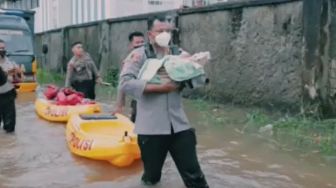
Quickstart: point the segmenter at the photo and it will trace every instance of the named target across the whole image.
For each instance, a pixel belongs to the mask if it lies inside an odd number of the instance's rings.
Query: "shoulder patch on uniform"
[[[137,62],[141,61],[141,60],[143,57],[145,53],[144,47],[140,47],[140,48],[135,49],[131,52],[130,56],[130,60],[133,62]]]
[[[136,52],[135,52],[131,54],[131,60],[134,62],[139,62],[142,58],[143,54]]]

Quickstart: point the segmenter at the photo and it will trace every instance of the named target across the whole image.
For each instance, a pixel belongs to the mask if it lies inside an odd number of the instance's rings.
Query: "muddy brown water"
[[[72,155],[67,148],[65,140],[65,125],[52,123],[39,119],[34,111],[34,94],[20,94],[17,100],[17,120],[16,133],[11,136],[0,130],[0,188],[99,188],[112,187],[139,188],[143,187],[139,180],[142,173],[142,165],[140,160],[130,167],[121,169],[112,166],[108,163],[90,160]],[[207,121],[203,118],[199,111],[193,109],[186,103],[186,108],[190,119],[193,125],[197,130],[198,140],[198,154],[201,165],[211,188],[325,188],[336,187],[336,167],[332,164],[327,164],[316,155],[303,155],[298,152],[291,152],[282,150],[274,144],[256,136],[243,134],[235,131],[235,125],[217,125]],[[166,188],[184,188],[183,184],[174,164],[169,156],[163,169],[162,181],[155,187]],[[228,118],[238,125],[245,113],[237,108],[228,107],[222,111],[227,119]],[[104,104],[106,109],[111,105]]]

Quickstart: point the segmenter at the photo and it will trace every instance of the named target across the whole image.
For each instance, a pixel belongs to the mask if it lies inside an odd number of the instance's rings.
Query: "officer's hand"
[[[169,82],[161,84],[146,84],[146,86],[144,90],[144,93],[167,93],[175,91],[179,89],[179,85],[172,81],[170,82]]]
[[[14,68],[9,70],[8,69],[7,74],[11,76],[15,74],[16,73],[16,69]]]
[[[124,109],[123,111],[124,107],[119,105],[117,106],[116,107],[112,112],[112,115],[114,115],[118,113],[119,114],[123,114]]]
[[[103,81],[101,77],[99,77],[96,79],[96,83],[101,84],[103,83]]]
[[[178,90],[179,87],[178,84],[174,83],[176,82],[170,81],[172,82],[166,82],[168,83],[161,84],[162,89],[166,92],[169,93],[167,92],[172,92]]]

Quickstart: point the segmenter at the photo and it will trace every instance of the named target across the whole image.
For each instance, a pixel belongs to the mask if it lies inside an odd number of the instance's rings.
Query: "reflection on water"
[[[53,124],[40,119],[35,115],[33,102],[34,94],[21,94],[17,101],[17,132],[13,135],[8,135],[0,130],[0,188],[72,188],[81,187],[85,188],[124,187],[136,188],[143,187],[139,181],[142,171],[142,164],[139,160],[130,167],[121,169],[112,166],[106,162],[90,160],[72,155],[67,148],[65,141],[65,128],[63,124]],[[282,151],[274,145],[256,137],[244,135],[237,132],[229,126],[221,125],[213,125],[200,119],[201,115],[187,106],[189,117],[198,131],[198,150],[200,163],[211,187],[216,188],[226,187],[233,188],[297,188],[336,187],[336,181],[334,177],[336,168],[329,165],[325,165],[316,157],[303,157],[298,153]],[[169,156],[163,170],[162,182],[156,187],[183,188],[183,184],[172,161]],[[227,114],[228,122],[239,123],[244,112],[228,107]],[[105,110],[110,105],[104,105]]]

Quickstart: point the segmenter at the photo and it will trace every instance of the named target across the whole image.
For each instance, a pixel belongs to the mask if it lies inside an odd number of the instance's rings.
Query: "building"
[[[170,10],[178,8],[182,6],[182,1],[180,0],[121,0],[123,1],[117,0],[108,0],[109,4],[108,8],[112,8],[111,9],[106,11],[108,14],[108,18],[114,18],[133,15],[146,13],[151,12],[156,12],[161,11]]]
[[[211,0],[187,0],[183,0],[183,5],[189,7],[199,7],[209,5]],[[215,0],[212,0],[213,1]]]
[[[98,20],[128,16],[145,13],[152,12],[167,10],[172,9],[176,9],[182,5],[181,0],[71,0],[72,14],[72,23],[77,24],[89,22]]]
[[[35,8],[39,6],[39,0],[0,0],[0,7],[2,8],[17,9],[30,10]]]
[[[204,6],[214,2],[226,1],[224,0],[0,0],[0,8],[11,8],[29,10],[33,10],[36,12],[35,17],[35,32],[42,32],[67,26],[85,23],[100,20],[128,16],[139,14],[169,10],[181,8],[184,4],[190,7]]]
[[[220,3],[234,1],[238,1],[236,0],[209,0],[209,4],[213,4]]]

